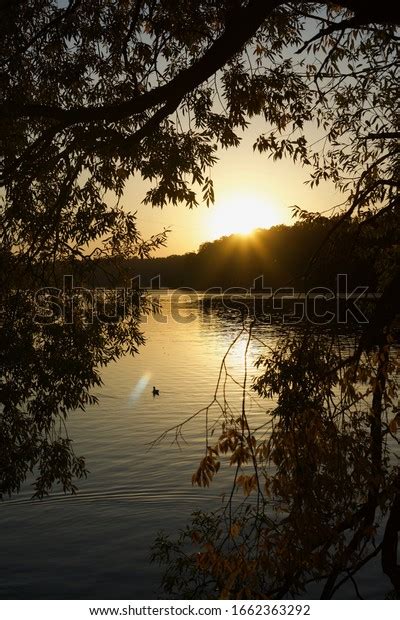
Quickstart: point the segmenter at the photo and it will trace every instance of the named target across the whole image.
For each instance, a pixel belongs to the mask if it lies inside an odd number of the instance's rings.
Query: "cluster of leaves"
[[[240,133],[255,115],[265,118],[267,132],[258,138],[254,147],[276,159],[287,156],[311,167],[311,184],[330,179],[347,194],[351,212],[364,210],[378,204],[390,210],[398,205],[395,193],[399,181],[398,118],[395,111],[398,76],[396,9],[383,6],[369,12],[354,2],[331,3],[242,1],[144,0],[115,3],[71,0],[66,6],[54,0],[1,3],[1,124],[4,186],[1,235],[5,246],[28,262],[55,259],[73,253],[81,253],[104,238],[125,236],[124,249],[142,246],[135,222],[119,203],[129,178],[138,174],[154,183],[144,202],[161,207],[170,202],[197,205],[196,187],[201,187],[206,203],[214,200],[209,168],[216,162],[216,147],[238,146]],[[116,251],[114,242],[103,251]],[[152,247],[165,241],[161,236]]]
[[[134,216],[120,204],[128,179],[139,175],[154,183],[144,200],[155,206],[181,202],[192,208],[198,203],[194,188],[200,188],[206,202],[214,200],[209,168],[216,162],[216,148],[239,145],[241,132],[255,115],[263,117],[267,128],[254,147],[276,159],[286,156],[310,168],[312,186],[329,179],[346,194],[345,219],[355,214],[374,225],[398,209],[399,157],[397,30],[400,18],[397,6],[385,1],[368,8],[363,2],[290,2],[262,0],[123,0],[69,0],[68,5],[54,0],[1,0],[0,7],[2,182],[0,236],[4,249],[0,260],[34,281],[51,279],[50,263],[77,257],[85,264],[88,253],[144,255],[166,241],[164,233],[145,243],[139,235]],[[395,494],[397,470],[388,466],[386,442],[398,421],[385,420],[383,411],[391,411],[390,374],[385,329],[393,320],[397,307],[392,303],[399,285],[398,251],[391,242],[383,300],[369,334],[345,373],[335,348],[311,339],[284,344],[264,361],[264,374],[255,387],[262,395],[277,398],[277,407],[265,438],[251,431],[244,406],[236,421],[227,410],[217,445],[209,447],[194,482],[209,485],[222,457],[229,456],[236,471],[235,484],[257,500],[247,513],[234,519],[227,509],[228,530],[202,517],[191,538],[201,546],[200,555],[184,557],[179,567],[196,573],[222,596],[282,594],[304,588],[308,579],[326,574],[325,595],[333,594],[341,570],[351,574],[366,559],[378,511],[383,512]],[[137,314],[110,326],[84,324],[78,317],[73,325],[37,326],[32,319],[32,304],[26,296],[13,305],[14,293],[3,276],[7,309],[2,327],[1,394],[2,493],[17,491],[29,471],[37,468],[37,495],[47,493],[55,481],[73,491],[72,477],[85,474],[84,463],[73,455],[69,438],[57,429],[67,410],[90,403],[89,388],[99,382],[98,367],[141,343]],[[375,371],[361,354],[378,342],[380,348]],[[268,504],[276,507],[276,517],[267,519]],[[387,230],[372,237],[386,244]],[[356,388],[357,382],[368,384],[363,394]]]
[[[220,511],[212,514],[198,513],[176,542],[160,535],[154,547],[154,559],[167,567],[163,585],[169,594],[175,596],[187,595],[190,590],[205,597],[246,598],[280,597],[289,594],[295,596],[304,591],[310,582],[321,582],[320,590],[324,598],[331,597],[345,580],[352,579],[361,566],[381,551],[383,545],[376,542],[377,529],[398,494],[400,471],[392,453],[399,442],[396,435],[399,424],[398,385],[399,358],[389,354],[389,342],[376,353],[354,359],[354,343],[307,331],[287,336],[266,354],[258,358],[257,366],[262,372],[254,381],[252,387],[258,394],[273,403],[261,425],[259,415],[251,427],[245,406],[236,418],[225,399],[219,402],[220,412],[214,430],[220,433],[216,445],[207,447],[207,453],[193,477],[193,484],[208,486],[222,461],[233,469],[232,493]],[[240,492],[246,499],[239,502]]]
[[[129,305],[104,292],[101,300],[97,299],[97,307],[101,309],[101,314],[92,319],[93,308],[84,298],[84,294],[75,291],[56,294],[54,290],[38,299],[31,292],[20,292],[8,297],[3,313],[0,334],[2,344],[0,356],[1,373],[0,384],[0,398],[2,405],[0,419],[0,497],[18,492],[28,476],[34,486],[34,496],[40,498],[49,493],[54,486],[66,492],[75,492],[75,479],[87,475],[84,459],[75,455],[72,440],[68,434],[66,423],[68,412],[79,409],[84,411],[86,407],[97,402],[92,389],[101,386],[101,368],[125,354],[135,354],[145,341],[138,327],[141,315],[149,306],[144,299],[140,304],[135,300]],[[56,304],[65,310],[64,315],[53,311]],[[73,308],[73,318],[68,315],[68,307]]]

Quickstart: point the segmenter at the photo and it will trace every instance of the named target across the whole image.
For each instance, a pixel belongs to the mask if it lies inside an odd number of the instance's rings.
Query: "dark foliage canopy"
[[[361,2],[322,3],[251,0],[213,0],[91,1],[19,0],[1,3],[1,124],[4,188],[1,223],[3,248],[29,265],[89,253],[145,254],[166,240],[162,233],[145,245],[136,227],[134,215],[121,207],[126,180],[138,174],[152,183],[144,202],[161,207],[169,201],[195,206],[199,195],[208,203],[214,199],[210,169],[216,160],[218,147],[239,146],[239,133],[256,115],[265,118],[265,130],[254,146],[275,159],[287,156],[308,167],[312,185],[329,178],[345,193],[348,217],[354,212],[365,213],[380,207],[390,210],[396,207],[399,164],[396,143],[399,133],[396,105],[399,84],[396,27],[400,20],[398,7],[389,1],[368,6]]]
[[[325,579],[322,596],[332,596],[343,573],[348,580],[374,553],[376,522],[390,510],[383,547],[383,566],[399,591],[400,571],[395,558],[400,505],[400,473],[389,457],[398,426],[397,366],[390,355],[390,327],[398,313],[400,246],[398,238],[399,178],[399,39],[400,9],[395,2],[294,2],[253,0],[0,0],[0,122],[1,150],[0,289],[4,311],[1,326],[0,494],[17,492],[27,477],[33,475],[36,495],[43,496],[57,483],[66,491],[74,490],[74,478],[86,475],[84,460],[75,456],[64,423],[68,411],[92,403],[90,389],[100,383],[98,368],[126,352],[135,353],[143,340],[138,324],[143,307],[133,303],[130,314],[115,324],[85,325],[83,310],[72,324],[35,324],[31,292],[17,291],[10,274],[17,274],[22,288],[58,283],[59,265],[78,260],[82,269],[103,257],[144,257],[166,241],[165,231],[145,242],[137,229],[135,215],[122,207],[127,180],[140,176],[152,184],[143,201],[159,208],[170,202],[191,207],[214,200],[211,170],[220,148],[238,147],[241,132],[258,116],[265,124],[253,147],[276,161],[286,156],[307,169],[311,186],[330,180],[344,194],[322,246],[355,215],[367,248],[377,258],[374,270],[382,296],[369,326],[352,354],[342,359],[339,345],[306,333],[300,338],[288,338],[258,362],[261,375],[253,386],[259,395],[276,402],[264,435],[255,437],[246,416],[244,395],[240,418],[233,418],[224,399],[219,411],[220,430],[194,477],[194,484],[209,484],[225,457],[236,470],[234,485],[257,497],[256,510],[223,520],[201,515],[180,541],[199,544],[201,555],[181,556],[182,547],[160,541],[158,557],[170,566],[169,590],[206,593],[210,581],[217,596],[282,596],[305,588],[308,578]],[[267,519],[267,502],[277,504],[287,516]],[[300,219],[311,224],[322,216],[297,209]],[[321,252],[317,246],[310,267]]]

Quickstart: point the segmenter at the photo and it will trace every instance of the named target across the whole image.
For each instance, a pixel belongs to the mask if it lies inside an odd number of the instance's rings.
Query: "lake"
[[[222,470],[209,490],[191,487],[191,476],[204,452],[205,416],[201,413],[183,429],[186,442],[178,446],[172,442],[173,434],[150,450],[149,444],[163,433],[211,402],[222,358],[233,339],[240,331],[240,324],[221,314],[201,311],[196,305],[179,310],[180,321],[171,318],[171,309],[166,301],[165,307],[166,322],[157,316],[148,318],[143,327],[147,342],[136,357],[125,357],[103,369],[103,387],[95,392],[100,403],[82,412],[71,412],[68,426],[77,453],[85,456],[90,473],[87,479],[78,481],[79,491],[75,497],[56,493],[41,501],[31,501],[32,487],[27,483],[20,494],[0,504],[1,549],[0,562],[0,597],[5,598],[58,598],[123,599],[164,598],[160,590],[161,568],[149,562],[150,548],[159,529],[174,533],[188,521],[192,510],[219,507],[221,494],[229,488],[229,471]],[[364,598],[383,598],[391,588],[389,580],[383,577],[377,560],[360,573],[359,588]],[[229,370],[241,381],[246,338],[240,338],[233,348],[227,362]],[[271,403],[255,399],[249,402],[250,416],[263,416]],[[276,339],[283,327],[266,325],[259,327],[261,336],[270,343]],[[232,381],[228,389],[233,406],[239,406],[240,390]],[[339,597],[354,597],[353,588],[341,589]],[[159,397],[152,397],[153,384],[161,391]],[[257,372],[250,369],[250,377]]]

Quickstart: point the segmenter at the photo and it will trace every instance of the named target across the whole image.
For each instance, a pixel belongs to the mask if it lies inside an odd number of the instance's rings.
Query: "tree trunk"
[[[400,488],[391,507],[391,508],[385,531],[383,542],[381,559],[383,572],[389,577],[396,591],[400,593],[400,566],[397,562],[398,536],[398,532],[400,531]]]

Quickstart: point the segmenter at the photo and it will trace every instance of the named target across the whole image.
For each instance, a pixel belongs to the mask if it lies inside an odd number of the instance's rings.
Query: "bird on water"
[[[153,397],[158,396],[159,396],[159,389],[156,389],[155,385],[154,387],[153,385],[153,389],[152,391]]]

